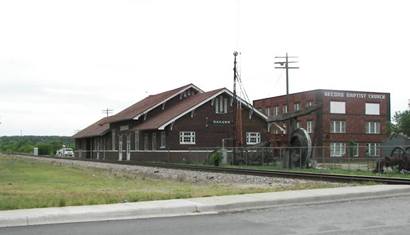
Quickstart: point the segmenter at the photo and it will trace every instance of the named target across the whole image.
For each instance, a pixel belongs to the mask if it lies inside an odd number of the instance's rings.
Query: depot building
[[[191,83],[184,86],[149,96],[114,115],[99,120],[74,135],[76,147],[76,157],[94,159],[121,160],[164,161],[200,161],[206,159],[213,148],[220,148],[224,146],[232,146],[234,133],[233,126],[239,124],[234,122],[240,122],[240,130],[236,132],[237,142],[243,146],[254,146],[267,140],[268,131],[267,116],[242,99],[238,98],[240,118],[233,120],[233,93],[226,88],[222,88],[206,92]]]
[[[298,117],[296,123],[296,127],[305,128],[311,137],[313,146],[318,146],[323,148],[316,157],[326,157],[339,158],[351,155],[350,157],[377,157],[381,156],[380,145],[388,136],[388,124],[390,121],[390,93],[337,90],[322,90],[320,89],[290,94],[289,97],[290,104],[288,108],[286,95],[254,100],[253,105],[270,118],[292,112],[302,112],[310,107],[314,105],[319,106],[318,110],[307,115]],[[269,135],[270,140],[274,146],[281,146],[287,144],[286,132],[282,131],[286,128],[286,122],[281,123],[283,129],[273,127]]]

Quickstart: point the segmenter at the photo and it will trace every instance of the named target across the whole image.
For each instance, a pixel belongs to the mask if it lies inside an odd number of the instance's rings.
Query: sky
[[[108,108],[116,113],[149,95],[193,83],[205,91],[225,87],[232,89],[233,71],[233,51],[240,51],[239,64],[242,81],[250,100],[285,94],[285,71],[274,69],[274,57],[287,53],[298,58],[300,70],[290,70],[290,93],[314,89],[340,89],[391,93],[392,113],[408,108],[410,77],[409,65],[410,43],[408,0],[286,0],[200,0],[73,0],[67,1],[47,0],[0,0],[0,135],[71,135],[105,116],[102,110]]]

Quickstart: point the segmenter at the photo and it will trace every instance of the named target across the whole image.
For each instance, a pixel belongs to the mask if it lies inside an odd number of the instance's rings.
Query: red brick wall
[[[293,112],[293,104],[300,101],[302,110],[309,99],[317,104],[322,104],[322,108],[318,111],[312,114],[297,119],[301,123],[301,127],[306,128],[306,120],[314,120],[314,132],[312,136],[314,145],[321,145],[328,147],[331,142],[347,142],[354,141],[364,146],[368,143],[381,143],[387,136],[387,125],[390,120],[390,93],[347,91],[319,90],[315,90],[305,92],[290,94],[290,103],[289,112]],[[280,106],[280,111],[282,111],[282,106],[286,104],[286,96],[278,96],[254,101],[254,106],[259,109],[265,109],[269,107]],[[346,120],[346,133],[336,134],[330,133],[330,122],[333,120]],[[346,102],[346,114],[330,114],[330,101],[342,101]],[[376,121],[380,122],[381,130],[380,134],[365,134],[365,126],[368,121]],[[365,115],[365,103],[380,103],[380,115]],[[343,93],[343,97],[335,97],[325,95],[327,91]],[[287,141],[282,135],[277,135],[271,138]],[[384,100],[376,98],[372,95],[377,95],[384,96]],[[347,93],[354,94],[359,94],[355,97],[348,97]],[[365,152],[359,155],[363,156]]]

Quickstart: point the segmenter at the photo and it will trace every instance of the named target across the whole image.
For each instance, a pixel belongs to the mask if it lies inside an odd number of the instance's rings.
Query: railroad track
[[[317,173],[277,170],[262,170],[245,168],[225,167],[219,167],[199,165],[183,164],[171,163],[149,162],[125,161],[93,160],[73,158],[46,156],[36,156],[36,157],[71,160],[95,162],[110,163],[128,165],[133,165],[164,168],[192,170],[197,171],[202,171],[223,173],[247,175],[270,177],[277,177],[294,178],[315,180],[343,182],[371,182],[387,184],[401,184],[410,185],[410,179],[402,178],[385,177],[377,176],[369,176],[349,175],[339,174]],[[33,156],[31,155],[24,155],[25,156]],[[22,153],[17,155],[23,155]]]

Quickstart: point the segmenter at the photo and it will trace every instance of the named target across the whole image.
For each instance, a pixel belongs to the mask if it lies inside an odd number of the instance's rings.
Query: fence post
[[[324,154],[325,148],[323,145],[321,148],[321,154],[322,162],[322,166],[324,163]]]

